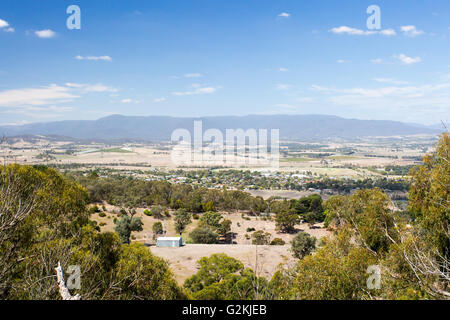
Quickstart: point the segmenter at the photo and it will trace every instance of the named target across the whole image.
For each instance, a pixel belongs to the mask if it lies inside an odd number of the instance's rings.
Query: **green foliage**
[[[224,254],[215,254],[208,257],[204,257],[198,261],[200,269],[196,274],[185,281],[184,287],[190,291],[195,299],[206,300],[214,299],[219,300],[229,300],[262,299],[267,292],[268,281],[261,277],[257,277],[251,269],[245,269],[241,262]]]
[[[285,245],[285,241],[280,238],[274,238],[270,243],[270,245]]]
[[[0,299],[36,299],[41,300],[61,298],[56,281],[55,268],[60,261],[64,273],[70,265],[76,265],[80,267],[82,275],[82,285],[80,290],[71,290],[72,295],[79,293],[84,300],[97,299],[181,299],[187,297],[176,284],[166,262],[151,255],[148,249],[140,245],[122,246],[117,234],[108,232],[100,234],[95,222],[89,220],[88,197],[85,189],[78,184],[65,178],[54,170],[43,166],[37,167],[14,165],[0,167]]]
[[[189,235],[193,242],[193,243],[202,244],[214,244],[218,243],[218,234],[213,231],[209,228],[202,227],[198,227],[192,231]]]
[[[163,218],[163,214],[164,208],[162,206],[158,205],[151,207],[151,216],[152,216],[158,219],[162,219]]]
[[[312,237],[308,234],[304,232],[299,232],[294,238],[291,243],[291,250],[293,254],[293,256],[299,259],[303,259],[303,258],[311,253],[315,248],[316,240],[316,238]]]
[[[89,207],[89,212],[92,214],[100,212],[100,210],[98,206],[96,205],[92,206],[90,209]]]
[[[300,221],[299,216],[290,209],[285,208],[281,208],[279,212],[276,214],[275,219],[277,229],[288,233],[293,231],[295,227],[295,225],[299,223]]]
[[[268,245],[270,242],[271,238],[271,234],[269,233],[267,233],[261,230],[257,231],[252,234],[252,244],[257,245]]]
[[[290,295],[291,298],[300,299],[320,299],[333,300],[362,299],[367,297],[366,291],[367,287],[366,283],[368,275],[366,271],[369,265],[375,265],[377,262],[373,255],[366,249],[352,245],[348,236],[344,236],[330,242],[325,246],[317,251],[315,255],[306,256],[298,263]]]
[[[131,217],[127,215],[123,215],[115,227],[115,230],[119,236],[121,243],[127,244],[130,243],[130,238],[132,230],[133,231],[141,231],[143,230],[142,225],[143,227],[143,223],[140,217]]]
[[[106,213],[102,212],[100,212],[99,215],[101,217],[106,217]]]
[[[142,212],[147,216],[152,216],[152,214],[150,210],[146,209]]]
[[[450,180],[450,138],[448,133],[444,133],[441,137],[436,147],[436,152],[432,155],[427,155],[424,159],[424,165],[414,168],[411,172],[411,190],[409,194],[409,208],[416,218],[425,235],[424,238],[430,245],[438,249],[441,255],[445,256],[449,262],[450,258]]]
[[[181,235],[184,231],[187,225],[191,223],[191,215],[190,213],[183,209],[178,209],[175,213],[175,219],[174,217],[175,225],[175,230]]]
[[[390,210],[391,203],[389,198],[379,189],[364,190],[359,190],[351,196],[335,196],[330,198],[326,203],[327,211],[327,219],[334,221],[334,225],[350,225],[360,243],[367,248],[376,252],[387,251],[392,239],[397,237],[394,227],[394,222],[392,213]]]
[[[306,222],[312,224],[324,221],[325,216],[324,213],[323,202],[321,196],[317,194],[314,194],[309,196],[302,198],[298,200],[291,200],[291,207],[294,209],[295,213],[299,214]]]
[[[201,215],[199,222],[199,226],[205,227],[209,227],[216,230],[221,227],[220,226],[220,222],[223,218],[223,216],[218,212],[206,212]]]
[[[210,200],[211,201],[205,202],[207,203],[202,203],[202,211],[204,212],[208,212],[215,211],[215,207],[214,202]]]
[[[163,234],[164,230],[163,231],[163,226],[161,222],[155,222],[152,227],[152,230],[155,236],[156,235]]]
[[[119,299],[125,299],[165,300],[178,299],[183,299],[187,297],[177,285],[167,263],[161,258],[154,256],[146,247],[141,244],[134,243],[130,245],[124,245],[121,251],[120,258],[114,271],[114,276],[115,282],[119,284],[120,292]]]

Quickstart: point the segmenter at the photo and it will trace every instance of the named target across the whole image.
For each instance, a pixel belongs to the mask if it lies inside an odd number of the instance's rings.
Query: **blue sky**
[[[450,2],[446,0],[411,1],[345,0],[299,1],[233,0],[159,1],[121,0],[70,1],[56,0],[1,0],[0,5],[0,125],[72,119],[96,119],[110,114],[194,116],[263,114],[331,114],[349,118],[394,120],[431,124],[449,120],[450,108]],[[68,30],[66,8],[73,3],[81,8],[81,30]],[[381,10],[381,30],[369,30],[366,23],[368,16],[366,10],[369,5],[378,5]]]

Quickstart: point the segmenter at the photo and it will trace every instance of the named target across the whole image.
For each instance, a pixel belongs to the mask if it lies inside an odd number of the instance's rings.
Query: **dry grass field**
[[[232,223],[231,231],[235,234],[232,244],[201,245],[197,244],[187,244],[180,248],[159,248],[154,245],[152,227],[155,222],[161,221],[166,231],[165,236],[177,236],[174,227],[172,218],[158,219],[144,215],[141,207],[135,215],[141,217],[144,224],[142,232],[132,232],[132,240],[148,244],[152,253],[167,260],[175,274],[177,280],[181,285],[184,280],[197,272],[197,261],[202,257],[217,253],[224,253],[241,261],[248,267],[258,271],[260,275],[270,278],[276,270],[280,263],[294,264],[295,260],[290,251],[290,241],[294,238],[295,234],[278,233],[275,229],[275,222],[257,217],[246,216],[243,218],[241,212],[229,213],[222,213],[226,219],[230,219]],[[252,232],[247,232],[247,228],[253,228],[257,231],[262,230],[271,234],[272,238],[281,238],[287,243],[282,246],[259,246],[257,250],[256,246],[251,244],[251,239],[247,239],[246,236],[251,237]],[[92,219],[101,225],[101,232],[114,231],[114,217],[117,217],[118,207],[105,205],[107,210],[105,217],[100,217],[98,213],[92,215]],[[319,224],[312,227],[305,223],[296,226],[296,232],[305,232],[319,239],[331,235],[331,232],[323,228],[323,224]],[[188,233],[198,225],[198,220],[193,220],[183,235],[184,240],[188,239]],[[257,270],[254,266],[257,260],[258,261]],[[258,251],[258,258],[256,261],[256,250]]]

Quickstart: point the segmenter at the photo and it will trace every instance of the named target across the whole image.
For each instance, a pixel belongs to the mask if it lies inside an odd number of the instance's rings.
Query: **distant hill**
[[[395,121],[347,119],[335,116],[321,115],[259,115],[237,116],[219,116],[196,118],[189,118],[162,116],[132,116],[112,115],[96,120],[73,120],[43,123],[35,123],[17,126],[6,126],[0,127],[0,133],[8,136],[29,135],[53,135],[69,137],[80,139],[98,139],[107,140],[130,139],[143,139],[151,141],[165,141],[170,140],[171,133],[178,128],[184,128],[192,131],[194,120],[203,120],[203,130],[211,128],[217,128],[225,134],[225,129],[247,129],[251,128],[260,129],[280,129],[280,138],[291,140],[314,140],[340,138],[345,139],[354,139],[372,136],[386,136],[424,134],[435,134],[443,131],[438,129],[399,122]]]

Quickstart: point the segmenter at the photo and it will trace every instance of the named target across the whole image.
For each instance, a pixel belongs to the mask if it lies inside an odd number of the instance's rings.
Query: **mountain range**
[[[371,137],[425,134],[437,134],[443,131],[436,126],[431,127],[394,121],[378,120],[367,120],[349,119],[327,115],[259,115],[237,116],[217,116],[194,118],[162,116],[134,116],[112,115],[95,120],[71,120],[42,123],[35,123],[12,126],[0,126],[0,133],[9,136],[32,135],[63,136],[78,139],[98,139],[107,140],[130,139],[141,139],[151,141],[169,141],[174,129],[183,128],[192,132],[194,120],[202,120],[203,131],[210,128],[217,128],[225,135],[225,129],[280,129],[280,138],[287,140],[314,140],[338,138],[343,139],[355,139],[367,137]]]

